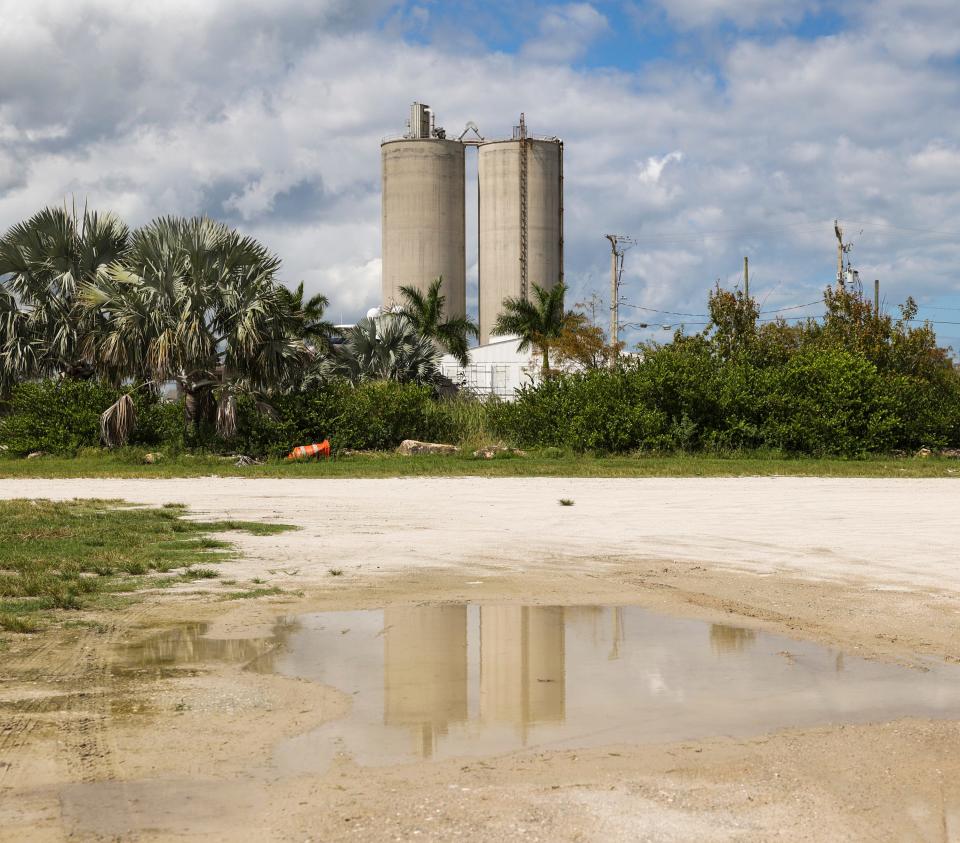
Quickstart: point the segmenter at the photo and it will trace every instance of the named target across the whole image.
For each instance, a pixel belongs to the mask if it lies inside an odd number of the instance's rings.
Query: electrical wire
[[[953,231],[948,231],[940,229],[920,228],[901,226],[890,223],[874,223],[850,220],[844,220],[847,224],[858,226],[888,228],[919,233],[940,234],[955,237],[960,237],[960,233]]]
[[[774,223],[752,222],[740,226],[723,229],[709,229],[696,232],[685,232],[681,230],[648,233],[640,236],[632,236],[625,238],[635,244],[650,243],[673,243],[694,242],[725,234],[740,234],[750,230],[761,229],[771,231],[826,227],[828,222],[818,221],[816,222],[784,223]],[[929,234],[935,234],[960,238],[960,233],[941,229],[912,227],[883,222],[868,222],[845,219],[840,221],[848,225],[877,228],[883,228]]]
[[[772,309],[757,311],[760,313],[775,313],[789,311],[821,304],[823,303],[823,299],[818,299],[816,301],[804,304],[777,308],[770,308]]]
[[[642,310],[648,312],[677,316],[687,316],[697,318],[708,318],[710,314],[700,314],[677,312],[656,309],[624,302],[619,302],[620,306],[624,306],[635,309]]]
[[[656,309],[625,302],[620,302],[619,305],[648,312],[674,316],[684,316],[696,318],[709,318],[709,314],[701,313],[696,313],[676,312]],[[822,303],[822,299],[818,299],[817,301],[796,305],[774,308],[758,311],[759,314],[768,313],[779,313],[808,307]]]

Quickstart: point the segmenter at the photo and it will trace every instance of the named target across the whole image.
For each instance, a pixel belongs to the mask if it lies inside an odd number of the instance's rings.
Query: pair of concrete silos
[[[466,315],[466,168],[466,150],[470,145],[478,147],[479,343],[487,344],[505,297],[531,297],[534,283],[548,289],[563,280],[563,143],[557,138],[529,138],[522,118],[511,140],[454,139],[421,120],[423,107],[415,103],[410,130],[405,137],[382,142],[382,298],[386,308],[400,301],[400,286],[412,286],[425,290],[435,278],[442,276],[446,316]]]

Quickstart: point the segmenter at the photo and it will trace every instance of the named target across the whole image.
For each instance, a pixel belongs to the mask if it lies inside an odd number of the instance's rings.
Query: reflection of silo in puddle
[[[525,736],[528,726],[539,722],[562,721],[565,716],[565,666],[564,609],[560,607],[485,607],[480,608],[480,716],[484,722],[504,722],[519,725]]]
[[[755,630],[714,623],[710,628],[710,640],[713,650],[719,654],[741,652],[754,642],[756,635]]]
[[[449,724],[467,720],[467,606],[389,607],[384,610],[385,638],[384,677],[384,722],[389,725],[414,726],[420,735],[420,753],[424,758],[432,755],[436,736],[446,734]]]

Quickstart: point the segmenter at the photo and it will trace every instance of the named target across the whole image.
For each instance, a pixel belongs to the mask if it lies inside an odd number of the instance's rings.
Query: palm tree
[[[335,330],[334,324],[324,318],[326,309],[329,305],[329,299],[324,294],[317,294],[304,301],[304,285],[302,280],[295,289],[283,288],[283,292],[289,296],[288,306],[297,316],[301,323],[298,329],[299,336],[309,343],[317,352],[325,353],[329,350],[331,337]]]
[[[376,380],[391,380],[403,383],[438,384],[441,379],[439,364],[441,353],[433,340],[420,334],[409,320],[401,314],[385,313],[379,316],[364,318],[354,327],[345,332],[343,343],[334,346],[330,355],[319,361],[308,381],[323,381],[339,377],[344,378],[355,384]]]
[[[87,378],[94,374],[94,365],[86,338],[96,327],[99,316],[95,311],[86,311],[78,306],[78,294],[82,285],[93,282],[107,266],[123,258],[128,248],[129,228],[115,216],[83,210],[82,214],[64,208],[44,208],[31,218],[12,227],[0,240],[0,388],[5,389],[26,378],[53,376]]]
[[[86,310],[103,315],[94,342],[97,360],[104,372],[116,380],[119,375],[160,384],[174,380],[185,399],[185,422],[198,428],[202,421],[215,419],[218,432],[229,437],[236,429],[236,397],[243,392],[260,396],[285,389],[293,384],[311,354],[304,340],[298,334],[304,322],[303,310],[293,309],[293,294],[274,280],[281,262],[256,240],[243,236],[224,225],[205,218],[160,218],[134,233],[124,263],[114,263],[82,289]]]
[[[522,297],[508,297],[503,300],[503,310],[496,320],[493,330],[493,334],[512,334],[521,338],[517,351],[524,351],[532,346],[540,351],[542,358],[542,366],[544,374],[550,373],[549,349],[551,344],[559,338],[565,326],[576,315],[571,311],[565,311],[563,307],[564,297],[567,288],[565,284],[559,283],[548,290],[534,283],[533,288],[534,302]]]
[[[442,276],[432,281],[425,293],[417,287],[409,286],[401,286],[400,291],[403,301],[397,312],[405,317],[420,334],[433,340],[440,348],[454,356],[463,367],[469,363],[468,336],[479,337],[479,330],[477,325],[465,317],[442,318],[446,296],[441,295]]]

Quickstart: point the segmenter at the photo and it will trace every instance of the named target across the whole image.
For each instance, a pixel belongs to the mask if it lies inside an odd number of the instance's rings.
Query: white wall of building
[[[441,372],[462,389],[482,397],[493,395],[509,401],[514,397],[516,390],[539,379],[540,367],[539,357],[532,348],[524,352],[517,351],[518,337],[498,337],[496,341],[470,350],[470,364],[462,368],[452,355],[444,355],[441,361]]]

